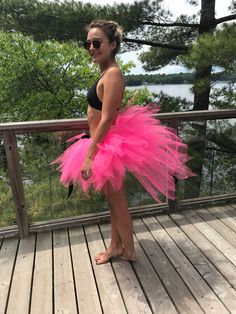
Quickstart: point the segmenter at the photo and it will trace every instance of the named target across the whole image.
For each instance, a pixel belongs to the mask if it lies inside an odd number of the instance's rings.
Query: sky
[[[163,0],[162,8],[166,10],[170,10],[177,18],[180,14],[184,14],[191,15],[198,12],[201,6],[194,7],[188,4],[186,0]],[[138,52],[129,52],[119,55],[124,62],[133,61],[137,66],[131,70],[131,74],[142,74],[146,72],[143,70],[141,62],[138,59]],[[216,0],[216,18],[231,14],[228,8],[231,3],[231,0]],[[167,73],[165,74],[174,73],[185,72],[188,70],[181,66],[171,65],[172,66],[167,66],[158,71],[152,72],[147,73]],[[113,0],[98,0],[100,5],[110,4],[111,6],[114,2]],[[115,3],[126,3],[126,4],[134,2],[133,0],[116,0]],[[89,2],[92,4],[97,4],[98,2],[97,0],[82,0],[82,2]]]

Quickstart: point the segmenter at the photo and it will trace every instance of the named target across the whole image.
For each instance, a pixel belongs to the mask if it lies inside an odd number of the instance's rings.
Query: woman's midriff
[[[99,123],[101,119],[101,111],[99,110],[94,109],[90,106],[88,106],[87,113],[88,122],[90,135],[92,138],[94,134]]]
[[[88,105],[87,114],[88,123],[89,127],[90,136],[93,137],[94,134],[101,119],[101,111],[93,108],[92,107]]]

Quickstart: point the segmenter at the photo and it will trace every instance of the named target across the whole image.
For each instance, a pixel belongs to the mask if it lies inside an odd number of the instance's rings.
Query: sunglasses
[[[84,48],[87,50],[89,50],[92,44],[93,46],[94,49],[99,49],[101,46],[102,42],[98,40],[91,40],[93,41],[86,40],[83,44]]]

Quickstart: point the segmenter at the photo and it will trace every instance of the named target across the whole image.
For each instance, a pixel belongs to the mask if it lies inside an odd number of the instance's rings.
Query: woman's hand
[[[81,173],[82,177],[84,180],[88,180],[91,177],[92,173],[93,160],[90,158],[85,158],[81,168]]]

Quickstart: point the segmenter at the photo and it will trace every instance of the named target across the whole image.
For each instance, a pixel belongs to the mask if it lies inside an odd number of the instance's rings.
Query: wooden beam
[[[23,185],[21,175],[19,159],[16,140],[15,133],[11,130],[7,131],[3,131],[3,137],[6,154],[10,179],[13,198],[16,210],[16,219],[18,227],[20,237],[25,237],[29,235],[28,221],[25,206],[25,201],[24,196]]]
[[[82,214],[78,216],[47,220],[33,223],[29,227],[31,232],[43,231],[53,229],[62,228],[66,226],[71,227],[78,225],[87,225],[106,222],[110,219],[110,215],[109,211],[104,211],[100,212],[86,214]],[[229,203],[236,202],[236,192],[231,194],[218,195],[213,197],[211,196],[192,199],[182,200],[178,201],[177,208],[178,212],[183,211],[181,210],[200,208],[204,206],[211,206],[219,204],[225,204]],[[143,217],[170,211],[169,205],[166,203],[161,204],[156,204],[140,206],[132,207],[129,208],[129,211],[132,217]]]
[[[24,133],[41,132],[69,130],[83,130],[88,129],[88,122],[86,118],[82,118],[78,119],[70,119],[54,120],[34,121],[24,122],[4,123],[0,123],[0,134],[5,130],[14,130],[15,133]],[[224,119],[236,118],[236,109],[226,109],[222,110],[205,110],[193,111],[179,112],[161,113],[153,115],[160,120],[169,121],[173,120],[182,121],[191,121],[198,120],[203,121],[207,120]]]

